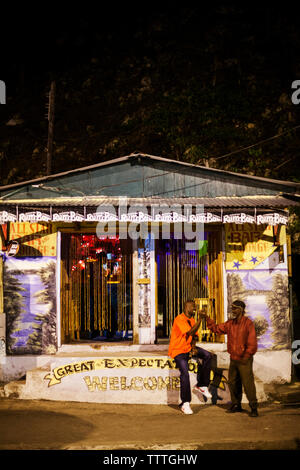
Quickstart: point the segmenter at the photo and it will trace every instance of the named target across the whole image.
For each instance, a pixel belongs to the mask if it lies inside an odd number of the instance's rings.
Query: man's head
[[[192,300],[187,300],[184,305],[184,312],[186,316],[190,318],[193,317],[194,317],[196,308],[195,302]]]
[[[243,301],[239,300],[235,300],[232,304],[231,308],[232,310],[232,314],[233,318],[239,318],[244,315],[245,309],[245,304]]]

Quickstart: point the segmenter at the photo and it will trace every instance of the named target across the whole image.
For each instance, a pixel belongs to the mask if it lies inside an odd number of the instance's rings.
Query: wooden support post
[[[47,170],[47,175],[51,175],[52,166],[53,146],[54,124],[54,116],[55,94],[55,90],[56,86],[54,81],[52,81],[51,84],[49,96],[48,120],[49,121],[48,128],[48,132],[47,155],[47,165],[46,172]]]

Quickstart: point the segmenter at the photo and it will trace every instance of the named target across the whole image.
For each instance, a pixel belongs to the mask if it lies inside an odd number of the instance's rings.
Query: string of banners
[[[288,216],[280,213],[274,213],[250,214],[242,212],[234,213],[223,213],[222,209],[220,213],[215,213],[204,210],[202,205],[201,211],[191,207],[182,206],[178,209],[155,206],[155,210],[144,208],[141,210],[133,208],[126,209],[119,207],[110,206],[109,208],[100,206],[96,209],[95,207],[65,208],[51,207],[35,210],[14,206],[0,211],[0,224],[4,224],[8,222],[28,222],[32,223],[39,222],[62,222],[66,223],[81,222],[129,222],[138,223],[155,222],[178,223],[234,223],[238,224],[251,223],[259,225],[264,224],[271,225],[288,224]]]

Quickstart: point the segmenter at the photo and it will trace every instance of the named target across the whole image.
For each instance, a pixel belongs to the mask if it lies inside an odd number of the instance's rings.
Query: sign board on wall
[[[35,223],[13,222],[10,227],[10,239],[18,242],[21,248],[20,255],[23,256],[56,256],[56,234],[55,230],[51,224],[33,222]]]
[[[226,269],[230,270],[233,269],[244,270],[254,269],[258,266],[265,260],[271,256],[277,248],[277,246],[274,242],[274,230],[272,225],[268,225],[268,226],[249,223],[241,224],[232,223],[232,224],[225,224],[225,236],[226,258]],[[283,246],[286,242],[286,228],[283,224],[280,228],[279,244]]]

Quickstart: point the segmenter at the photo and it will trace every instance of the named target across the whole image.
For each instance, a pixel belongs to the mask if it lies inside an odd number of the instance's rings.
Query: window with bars
[[[129,240],[120,240],[118,236],[100,239],[94,234],[62,233],[61,303],[62,321],[62,338],[64,342],[82,339],[107,340],[114,340],[131,339],[132,335],[132,254]]]

